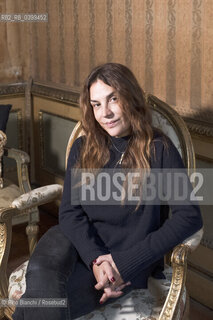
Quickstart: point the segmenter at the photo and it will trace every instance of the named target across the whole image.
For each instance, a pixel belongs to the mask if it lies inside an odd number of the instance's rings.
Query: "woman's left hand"
[[[118,297],[123,294],[122,289],[131,284],[131,282],[124,283],[122,278],[112,258],[111,254],[107,254],[109,255],[103,255],[98,257],[94,263],[94,265],[101,265],[105,274],[108,278],[109,282],[109,286],[103,286],[101,281],[97,283],[95,287],[97,290],[104,289],[104,293],[100,299],[100,303],[104,303],[108,298],[114,298]],[[112,272],[111,267],[113,270],[114,275],[115,273],[115,278],[114,276],[112,280]],[[108,267],[110,266],[111,268]]]
[[[119,284],[122,283],[123,283],[123,279],[122,279],[120,274],[118,270],[116,265],[115,264],[111,254],[106,254],[108,255],[103,255],[98,257],[92,264],[99,265],[103,263],[103,267],[105,265],[105,270],[104,270],[107,275],[108,279],[110,283],[116,284],[116,280],[117,282],[119,279]],[[104,262],[109,262],[105,264],[104,265]],[[107,267],[110,266],[111,268]],[[99,287],[96,288],[99,289]]]

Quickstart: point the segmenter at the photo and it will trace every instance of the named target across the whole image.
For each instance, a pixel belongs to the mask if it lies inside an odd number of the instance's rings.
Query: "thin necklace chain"
[[[114,147],[119,153],[124,154],[125,153],[126,149],[124,151],[120,151],[115,145],[111,139],[112,144]]]
[[[111,139],[111,141],[113,146],[120,154],[121,152],[121,157],[120,158],[117,162],[115,166],[115,168],[118,164],[121,165],[123,160],[124,155],[126,151],[127,147],[126,148],[124,151],[120,151],[115,145]]]

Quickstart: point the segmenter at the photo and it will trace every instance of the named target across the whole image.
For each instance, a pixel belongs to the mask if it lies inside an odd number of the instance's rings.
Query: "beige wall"
[[[27,80],[30,75],[31,69],[31,57],[30,53],[31,43],[31,27],[29,23],[7,23],[0,21],[0,84],[6,83],[17,82]],[[9,13],[7,14],[13,13],[30,12],[30,1],[24,0],[0,0],[0,15],[2,14]]]
[[[30,75],[37,80],[63,84],[65,86],[79,88],[83,80],[93,66],[108,61],[120,62],[129,66],[134,72],[145,90],[152,93],[172,105],[184,108],[189,113],[197,108],[203,111],[208,108],[213,109],[213,29],[212,25],[213,17],[213,0],[207,0],[51,0],[9,0],[5,1],[0,0],[0,6],[1,12],[31,12],[40,13],[49,12],[49,23],[0,23],[1,42],[0,65],[1,75],[5,69],[5,76],[0,79],[9,82],[19,79],[27,79]],[[12,67],[19,67],[19,75],[15,69],[13,76],[7,74]]]

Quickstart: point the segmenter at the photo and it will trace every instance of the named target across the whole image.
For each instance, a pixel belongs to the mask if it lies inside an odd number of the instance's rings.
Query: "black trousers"
[[[96,283],[92,270],[88,270],[78,254],[75,248],[69,240],[61,231],[58,225],[49,229],[43,236],[38,243],[30,259],[26,275],[26,291],[21,298],[35,298],[42,299],[46,298],[59,299],[63,302],[67,298],[67,307],[39,307],[38,305],[31,307],[17,306],[13,316],[13,320],[19,320],[23,319],[28,320],[68,320],[75,319],[90,312],[95,309],[101,307],[99,301],[104,291],[98,291],[93,287]],[[130,285],[123,290],[125,294],[132,290]],[[115,300],[113,299],[108,299],[106,304]]]

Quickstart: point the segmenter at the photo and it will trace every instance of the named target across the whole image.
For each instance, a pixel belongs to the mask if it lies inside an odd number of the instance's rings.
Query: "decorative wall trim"
[[[189,111],[182,107],[176,107],[172,106],[183,118],[187,125],[190,132],[209,137],[213,137],[213,111],[209,110],[202,111],[191,110]],[[65,103],[74,104],[77,108],[79,105],[79,91],[69,91],[60,87],[54,86],[55,87],[46,84],[35,82],[32,86],[32,93],[36,95],[44,97],[45,96],[50,99],[59,101],[63,101]]]
[[[183,107],[174,107],[175,110],[182,116],[188,127],[191,132],[201,135],[204,135],[208,137],[213,137],[213,111],[209,109],[210,110],[205,110],[203,111],[199,109],[200,110],[187,110]]]
[[[33,48],[33,58],[32,60],[33,64],[32,69],[33,67],[32,76],[33,76],[37,77],[40,69],[39,52],[38,53],[39,47],[38,30],[37,23],[32,23],[33,35],[34,35]],[[37,0],[34,0],[33,3],[33,12],[38,12],[38,7]]]
[[[58,86],[54,86],[54,87],[47,84],[37,83],[39,82],[34,82],[32,86],[32,88],[31,93],[34,95],[45,97],[50,99],[66,103],[72,103],[72,105],[78,107],[79,105],[79,92],[75,91],[71,91],[63,89],[62,88]]]
[[[24,148],[23,149],[24,144],[23,133],[23,128],[22,124],[23,122],[23,118],[22,111],[20,109],[18,109],[14,111],[10,111],[16,113],[17,113],[17,118],[18,134],[18,139],[19,149],[23,150]]]
[[[51,16],[50,11],[50,5],[49,0],[46,0],[46,12],[47,12],[49,16],[48,20],[49,20],[47,24],[46,22],[46,79],[49,81],[51,81],[51,68],[52,70],[50,51],[51,40],[50,27]]]
[[[113,25],[112,12],[112,0],[107,0],[107,24],[106,28],[107,36],[107,62],[112,62],[113,56],[112,36]]]
[[[24,96],[25,94],[26,83],[16,83],[12,84],[0,85],[0,96]]]
[[[94,0],[90,0],[89,3],[89,35],[90,33],[89,42],[89,57],[90,69],[94,68],[96,59],[95,58],[96,47],[95,46],[95,9]]]
[[[190,132],[195,133],[199,135],[209,137],[213,137],[213,111],[209,109],[204,111],[198,110],[189,110],[183,107],[172,106],[183,118],[189,128]],[[75,107],[79,107],[79,91],[69,90],[61,86],[54,85],[54,86],[47,83],[33,82],[31,89],[31,94],[38,96],[46,97],[48,99],[59,101],[64,103],[71,104]],[[2,85],[0,87],[0,97],[11,96],[25,96],[26,83],[18,83],[14,84]]]
[[[153,27],[154,19],[153,4],[153,0],[146,0],[146,13],[145,18],[146,16],[145,29],[146,40],[145,43],[145,87],[147,92],[153,92],[154,75],[153,70]]]
[[[167,54],[166,75],[166,101],[167,103],[175,105],[176,103],[176,0],[168,0],[168,18],[167,39]]]
[[[31,155],[31,158],[33,158],[33,141],[32,122],[33,124],[32,111],[32,103],[31,94],[32,78],[30,78],[26,85],[25,96],[25,106],[23,111],[24,119],[24,123],[23,121],[24,126],[24,130],[23,134],[25,138],[23,142],[24,144],[24,149],[27,153]]]
[[[66,81],[66,77],[65,62],[64,57],[65,47],[64,30],[64,2],[65,1],[61,0],[59,2],[59,25],[60,43],[60,81],[61,83],[65,83]]]
[[[74,59],[73,63],[74,67],[74,85],[78,87],[80,84],[79,73],[80,69],[79,58],[79,24],[78,5],[78,0],[74,0],[73,3],[73,14],[74,32]]]
[[[126,40],[125,38],[126,43],[125,50],[125,55],[126,65],[129,67],[131,67],[132,61],[132,4],[131,0],[126,0],[125,3],[125,34]]]
[[[209,137],[213,137],[213,130],[212,126],[204,124],[200,124],[195,122],[194,124],[192,121],[193,120],[185,119],[184,117],[184,121],[185,121],[190,132],[200,135],[203,135]]]
[[[191,58],[191,91],[190,96],[191,108],[195,108],[201,106],[201,51],[202,47],[201,43],[202,17],[201,13],[202,9],[202,0],[193,0],[192,17],[192,35]]]
[[[40,151],[41,153],[40,156],[41,161],[40,166],[42,168],[44,168],[44,151],[45,153],[44,146],[44,136],[43,119],[43,112],[42,110],[38,112],[39,120],[39,131]]]

